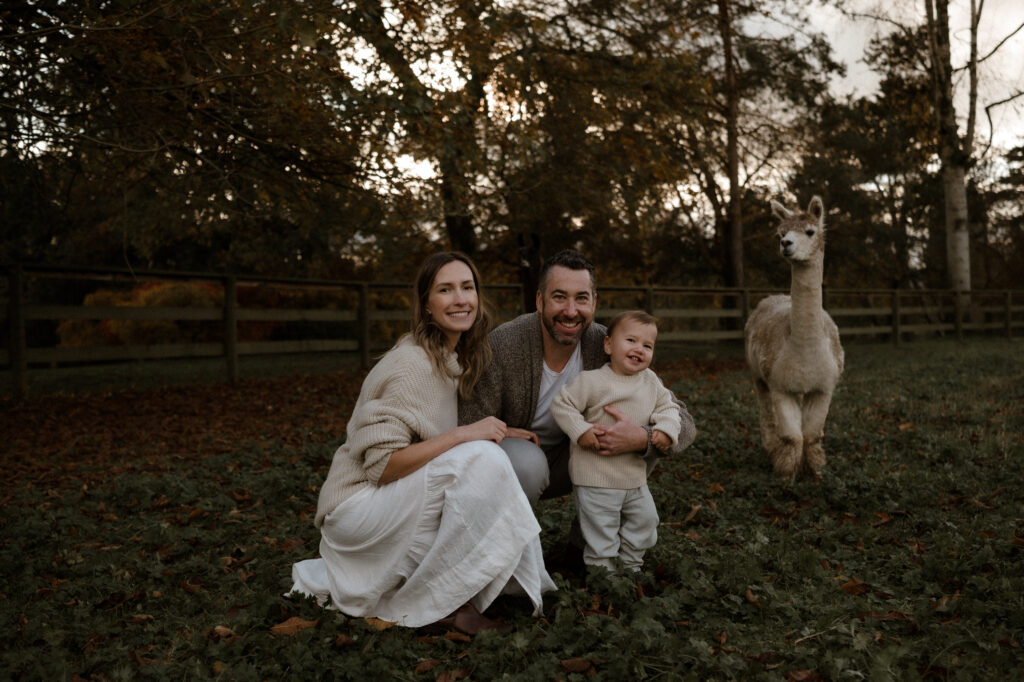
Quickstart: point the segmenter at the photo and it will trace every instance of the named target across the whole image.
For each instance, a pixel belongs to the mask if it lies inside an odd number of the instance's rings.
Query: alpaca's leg
[[[821,468],[825,465],[826,457],[823,445],[823,431],[828,412],[831,399],[831,391],[809,394],[805,396],[802,419],[803,423],[803,469],[816,476]]]
[[[760,379],[754,379],[754,385],[757,396],[759,409],[759,417],[763,447],[769,452],[776,446],[778,439],[776,429],[774,413],[769,390],[766,383]]]
[[[774,447],[769,450],[775,472],[790,481],[794,480],[800,469],[803,449],[801,422],[801,409],[798,397],[790,394],[778,392],[772,392],[770,396],[775,418],[776,432],[778,438]]]

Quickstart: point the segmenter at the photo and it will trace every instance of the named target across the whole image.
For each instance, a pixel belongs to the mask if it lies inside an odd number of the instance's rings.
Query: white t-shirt
[[[542,368],[542,376],[535,416],[530,428],[538,437],[542,448],[553,446],[563,439],[565,435],[555,421],[550,411],[550,407],[553,400],[562,386],[572,381],[582,370],[582,358],[580,346],[579,343],[565,366],[561,372],[552,371],[544,362]]]

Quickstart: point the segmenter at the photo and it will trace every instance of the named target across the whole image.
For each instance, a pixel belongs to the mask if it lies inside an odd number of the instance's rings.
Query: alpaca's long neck
[[[791,270],[791,341],[798,344],[808,344],[817,343],[823,335],[822,283],[823,267],[823,258],[819,256],[805,263],[793,264]]]

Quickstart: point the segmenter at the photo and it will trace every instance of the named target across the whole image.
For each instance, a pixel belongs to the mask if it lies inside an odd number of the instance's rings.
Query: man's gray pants
[[[572,491],[572,486],[568,471],[569,452],[568,439],[546,451],[526,439],[516,438],[506,438],[499,444],[508,456],[522,488],[531,505],[536,505],[540,499],[564,496]]]

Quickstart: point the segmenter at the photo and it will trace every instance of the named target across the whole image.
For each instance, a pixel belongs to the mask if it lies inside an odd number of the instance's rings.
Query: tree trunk
[[[733,31],[730,4],[730,0],[718,0],[719,15],[718,24],[723,46],[725,75],[724,86],[726,101],[726,150],[727,172],[729,184],[729,199],[725,227],[725,274],[726,286],[742,287],[744,283],[743,252],[743,234],[741,192],[739,181],[738,126],[739,108],[739,94],[737,90],[735,61],[732,41]]]
[[[536,292],[538,291],[539,275],[542,264],[540,252],[541,239],[539,231],[517,235],[518,251],[518,271],[522,295],[521,304],[523,314],[536,311]]]
[[[947,261],[949,284],[953,289],[966,292],[971,290],[970,246],[967,197],[966,186],[966,170],[962,165],[951,164],[943,166],[942,179],[945,200],[945,214]]]
[[[446,130],[444,147],[439,151],[441,176],[441,194],[445,225],[453,249],[460,251],[470,256],[476,254],[478,242],[472,211],[474,191],[471,181],[475,165],[482,157],[476,141],[476,120],[471,112],[473,107],[462,105],[461,97],[447,107],[448,129]]]
[[[373,45],[382,61],[389,66],[408,96],[408,101],[417,105],[427,116],[426,124],[437,126],[443,131],[441,147],[435,151],[440,167],[440,188],[444,223],[452,248],[472,256],[476,252],[477,240],[470,209],[472,191],[469,180],[474,160],[480,157],[476,149],[474,116],[485,96],[482,86],[493,67],[485,58],[479,58],[471,65],[472,75],[463,91],[454,93],[441,102],[434,102],[427,86],[421,81],[402,51],[388,32],[382,0],[367,0],[358,6],[358,10],[344,16],[346,24]],[[463,5],[460,18],[468,24],[478,24],[484,5]]]
[[[971,140],[961,140],[958,134],[955,108],[953,102],[953,81],[949,37],[948,0],[926,0],[926,7],[933,99],[938,127],[938,149],[942,167],[942,181],[945,200],[945,217],[947,272],[949,287],[962,292],[969,292],[971,288],[969,222],[966,187],[967,168],[970,162]],[[972,17],[972,31],[977,29],[976,17]],[[959,308],[967,302],[965,297],[957,301]],[[976,92],[972,86],[972,96]]]
[[[456,163],[450,158],[442,158],[441,163],[441,193],[445,227],[448,234],[452,249],[462,252],[469,256],[473,256],[476,251],[477,241],[472,219],[469,213],[466,197],[467,190],[465,179],[459,171]]]

